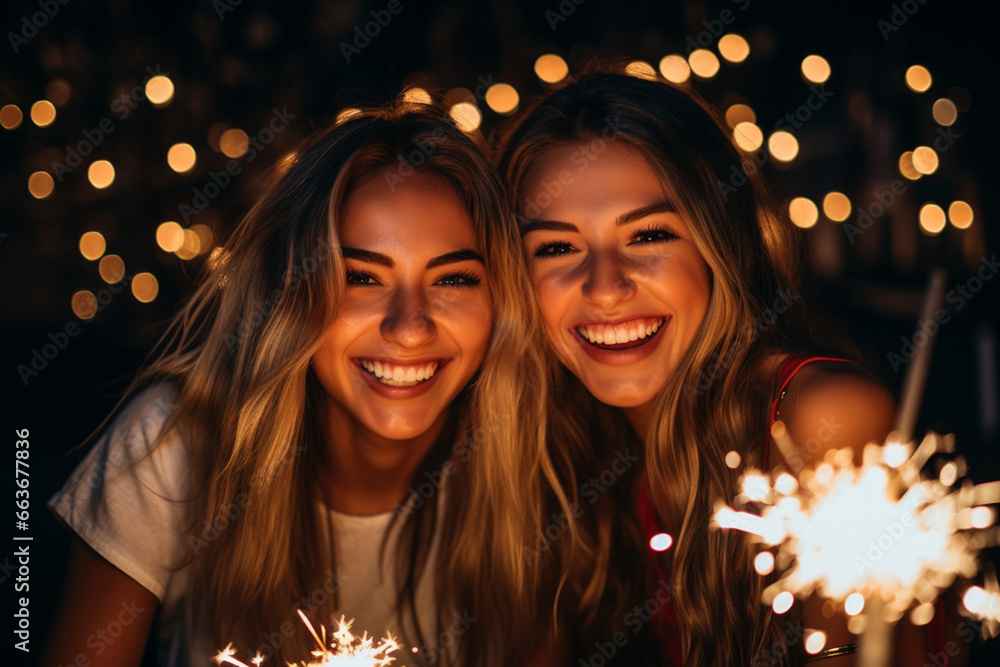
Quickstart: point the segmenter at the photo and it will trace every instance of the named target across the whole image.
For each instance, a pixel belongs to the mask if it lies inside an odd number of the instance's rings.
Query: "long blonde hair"
[[[676,538],[671,573],[673,596],[687,665],[750,665],[765,656],[776,664],[800,664],[805,653],[783,643],[781,622],[759,601],[763,582],[753,570],[751,545],[746,536],[709,529],[715,503],[736,495],[736,475],[724,463],[727,451],[737,450],[746,462],[760,459],[771,385],[760,371],[766,355],[784,349],[809,349],[818,338],[804,304],[797,300],[778,323],[760,324],[778,290],[800,291],[801,241],[747,158],[741,155],[723,131],[719,116],[691,94],[667,84],[609,72],[591,72],[528,107],[502,139],[501,168],[516,196],[530,167],[542,153],[555,147],[598,138],[609,126],[616,129],[615,139],[639,149],[659,175],[711,271],[712,290],[707,312],[692,343],[657,399],[651,427],[645,442],[645,469],[657,515],[670,521]],[[598,570],[576,586],[581,606],[577,620],[578,633],[609,637],[631,605],[649,596],[651,583],[623,559],[647,559],[636,516],[634,489],[618,485],[584,522],[580,533],[591,542],[578,553],[596,552]],[[618,411],[610,411],[579,390],[553,393],[551,420],[554,443],[574,448],[579,476],[606,464],[609,448],[601,438],[624,443],[635,439]],[[730,180],[737,171],[745,176],[744,182]],[[566,386],[580,385],[574,378],[564,378]],[[594,597],[595,590],[604,590],[603,600]],[[585,453],[587,439],[596,453]]]
[[[270,184],[235,229],[217,259],[170,324],[153,358],[134,386],[167,379],[177,385],[173,423],[197,455],[195,498],[190,539],[194,549],[189,590],[191,606],[210,625],[214,641],[255,649],[265,633],[277,633],[282,623],[299,622],[289,612],[329,582],[334,543],[323,544],[315,503],[325,447],[318,416],[322,390],[309,362],[338,311],[346,279],[337,232],[342,205],[359,180],[380,172],[401,180],[418,168],[447,179],[468,207],[485,261],[494,309],[493,331],[482,369],[456,402],[457,417],[447,430],[454,440],[438,444],[424,463],[423,473],[450,461],[457,472],[449,476],[443,519],[436,521],[438,493],[403,503],[414,511],[398,512],[405,533],[397,557],[400,614],[411,614],[432,663],[441,653],[433,637],[423,637],[415,611],[414,588],[428,568],[437,572],[438,623],[453,610],[477,617],[443,661],[476,664],[515,664],[541,640],[545,602],[543,563],[531,568],[522,556],[522,546],[541,525],[546,498],[564,499],[545,446],[544,359],[536,343],[542,337],[503,183],[474,138],[459,131],[441,108],[400,104],[359,113],[312,137]],[[274,664],[306,658],[313,645],[306,632],[297,632],[274,648]],[[336,595],[306,611],[326,624]],[[440,531],[439,562],[426,562],[434,531]]]

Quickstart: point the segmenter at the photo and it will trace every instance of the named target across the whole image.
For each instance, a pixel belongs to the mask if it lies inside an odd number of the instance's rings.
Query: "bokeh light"
[[[930,87],[932,83],[932,78],[930,72],[926,67],[919,65],[913,65],[905,72],[905,81],[908,88],[915,92],[921,93],[927,91]]]
[[[804,229],[813,227],[816,223],[818,219],[818,209],[815,203],[811,199],[804,197],[796,197],[789,203],[789,215],[792,223],[799,227]]]
[[[675,83],[682,83],[688,80],[691,75],[691,70],[686,59],[678,54],[672,54],[661,58],[659,65],[659,69],[662,76],[668,81]]]
[[[731,128],[735,128],[739,124],[743,122],[756,123],[756,115],[752,108],[745,104],[739,103],[729,106],[725,113],[726,122]]]
[[[125,266],[123,261],[120,256],[112,254],[113,255],[107,255],[101,258],[99,264],[99,273],[102,279],[109,284],[113,284],[121,281],[125,274]]]
[[[731,450],[726,454],[725,459],[726,466],[732,469],[736,469],[740,465],[741,457],[739,453],[733,450]]]
[[[717,45],[719,52],[724,59],[731,63],[742,63],[749,55],[750,49],[746,39],[737,34],[728,34],[721,37]]]
[[[520,100],[517,91],[513,86],[503,83],[497,83],[488,88],[485,95],[485,99],[488,106],[494,111],[500,114],[508,114],[516,110]]]
[[[934,236],[939,234],[944,230],[946,223],[946,215],[944,210],[936,204],[928,203],[921,207],[919,214],[919,223],[922,231],[928,235]]]
[[[821,84],[827,81],[831,74],[831,67],[826,59],[817,55],[809,55],[801,62],[801,71],[803,76],[808,82],[816,84]]]
[[[46,88],[45,94],[47,99],[51,101],[56,107],[62,107],[68,102],[71,96],[71,87],[65,79],[57,78],[51,81]]]
[[[920,173],[926,175],[932,174],[938,169],[939,161],[937,153],[931,148],[927,146],[920,146],[913,151],[912,160],[914,169]]]
[[[787,162],[792,160],[797,156],[799,149],[799,145],[795,137],[791,133],[779,130],[771,134],[768,140],[768,147],[769,151],[774,158],[780,161]]]
[[[184,173],[190,171],[195,166],[196,160],[196,153],[194,147],[187,143],[177,143],[170,147],[167,154],[167,160],[168,164],[172,170],[178,173]]]
[[[136,275],[133,279],[131,285],[132,292],[135,298],[139,301],[145,303],[153,301],[158,294],[158,280],[150,273],[144,272]]]
[[[420,87],[413,87],[406,89],[403,93],[402,98],[405,102],[420,104],[430,104],[432,101],[432,97],[428,91]]]
[[[175,249],[175,253],[181,260],[190,260],[197,256],[201,250],[201,241],[197,233],[191,229],[184,229],[182,233],[182,242],[179,248]]]
[[[955,227],[961,229],[967,229],[972,225],[974,218],[973,210],[969,204],[961,200],[957,200],[952,202],[948,209],[948,218]]]
[[[199,223],[191,226],[191,231],[196,234],[199,240],[199,254],[208,252],[212,247],[214,240],[214,235],[210,227],[204,224]]]
[[[671,535],[662,532],[654,535],[650,538],[649,543],[651,549],[658,552],[661,552],[665,551],[671,547],[673,543],[673,539]]]
[[[753,152],[760,148],[763,143],[763,133],[759,127],[755,124],[750,122],[742,122],[737,124],[733,130],[733,134],[734,140],[738,147],[747,152]]]
[[[696,49],[689,55],[688,60],[691,71],[697,76],[704,79],[710,79],[720,70],[720,62],[713,52],[703,49]]]
[[[88,320],[93,318],[96,314],[98,305],[96,296],[91,292],[87,290],[82,290],[74,293],[71,300],[71,307],[74,315],[83,320]]]
[[[145,87],[145,94],[148,100],[156,107],[163,107],[169,105],[173,99],[175,90],[173,82],[168,76],[162,75],[157,75],[148,80]]]
[[[166,252],[174,252],[180,248],[184,240],[183,229],[177,222],[171,221],[166,221],[159,225],[156,231],[156,240],[159,247]]]
[[[107,160],[97,160],[90,165],[88,169],[88,179],[92,186],[98,189],[104,189],[110,186],[115,180],[115,170],[112,164]]]
[[[13,104],[8,104],[0,108],[0,124],[4,129],[11,130],[15,129],[20,126],[23,120],[23,114],[19,107]]]
[[[770,574],[773,570],[775,561],[773,554],[769,551],[762,551],[754,558],[754,568],[757,573],[763,576]]]
[[[79,244],[79,249],[83,257],[88,260],[94,261],[100,258],[104,255],[106,248],[106,243],[105,239],[101,233],[95,231],[91,231],[83,234],[80,239]]]
[[[563,80],[568,75],[569,71],[568,65],[564,59],[558,55],[554,54],[545,54],[536,59],[534,66],[534,70],[539,79],[546,83],[553,84]]]
[[[831,220],[837,222],[843,222],[850,216],[851,210],[851,204],[849,198],[842,193],[834,191],[827,194],[824,198],[822,203],[824,214]]]
[[[814,655],[822,651],[826,643],[826,636],[824,632],[816,630],[817,631],[806,631],[804,646],[807,654]]]
[[[910,180],[918,180],[922,175],[915,167],[913,161],[913,151],[906,151],[899,157],[898,165],[900,172],[903,176]]]
[[[460,102],[451,106],[450,115],[460,129],[465,132],[471,132],[476,130],[479,126],[482,120],[482,114],[478,108],[474,104],[467,102]]]
[[[236,158],[240,157],[246,153],[249,147],[249,137],[243,130],[235,128],[231,128],[224,131],[219,138],[219,150],[228,157],[232,158]]]
[[[28,183],[28,189],[31,195],[37,199],[46,199],[51,196],[54,190],[54,180],[51,175],[43,171],[36,171],[29,176]]]
[[[851,594],[845,599],[844,606],[845,613],[849,616],[855,616],[861,613],[864,608],[865,601],[862,594],[856,592]]]
[[[773,598],[772,609],[776,614],[783,614],[790,610],[794,603],[794,598],[793,594],[787,591],[783,591]]]
[[[932,108],[932,114],[935,121],[939,124],[945,126],[950,126],[956,121],[958,112],[957,108],[954,102],[947,98],[942,98],[935,101]]]
[[[52,102],[45,100],[39,100],[32,105],[30,111],[30,116],[34,124],[39,127],[46,127],[52,124],[56,118],[56,109]]]
[[[656,80],[656,70],[648,63],[644,61],[638,60],[630,62],[625,69],[625,74],[635,77],[650,80]]]

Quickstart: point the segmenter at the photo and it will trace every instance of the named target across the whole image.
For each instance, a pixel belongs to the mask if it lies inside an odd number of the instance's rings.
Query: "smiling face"
[[[347,271],[345,297],[337,317],[313,359],[313,367],[335,410],[362,428],[390,440],[413,439],[427,432],[478,370],[484,358],[492,327],[491,301],[485,269],[469,212],[453,188],[438,175],[420,172],[391,187],[380,172],[352,191],[344,205],[339,231]]]
[[[617,141],[583,167],[573,156],[579,156],[582,144],[559,147],[542,154],[527,173],[520,193],[522,201],[548,202],[523,229],[523,240],[531,277],[544,320],[547,335],[562,363],[602,402],[615,407],[647,409],[686,353],[705,315],[711,290],[710,270],[695,245],[685,222],[675,211],[656,172],[636,149]],[[552,183],[562,184],[562,191],[551,197]]]

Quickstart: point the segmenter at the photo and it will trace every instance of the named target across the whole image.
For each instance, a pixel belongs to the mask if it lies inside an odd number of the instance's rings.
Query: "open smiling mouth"
[[[422,384],[430,380],[442,364],[441,360],[437,360],[414,365],[404,365],[372,359],[358,359],[356,363],[372,377],[382,384],[395,387],[410,387]]]
[[[572,330],[588,344],[594,347],[605,350],[624,350],[643,346],[655,338],[666,322],[667,318],[663,317],[656,318],[641,318],[613,324],[589,324],[576,327]]]

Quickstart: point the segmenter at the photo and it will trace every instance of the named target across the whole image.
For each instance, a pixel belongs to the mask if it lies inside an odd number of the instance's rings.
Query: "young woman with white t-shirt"
[[[75,533],[64,592],[50,635],[44,664],[139,665],[151,634],[161,639],[161,665],[207,665],[230,642],[246,662],[258,651],[273,665],[307,658],[316,644],[295,613],[301,608],[315,625],[330,625],[342,614],[355,619],[351,631],[380,637],[391,631],[401,644],[397,657],[411,664],[524,664],[544,641],[558,580],[545,557],[524,559],[523,546],[544,528],[545,508],[564,498],[544,443],[545,375],[536,344],[541,335],[502,182],[475,142],[434,106],[398,106],[354,115],[308,141],[247,214],[167,330],[156,356],[136,381],[131,397],[50,505]],[[93,637],[112,622],[122,631],[106,642]]]

